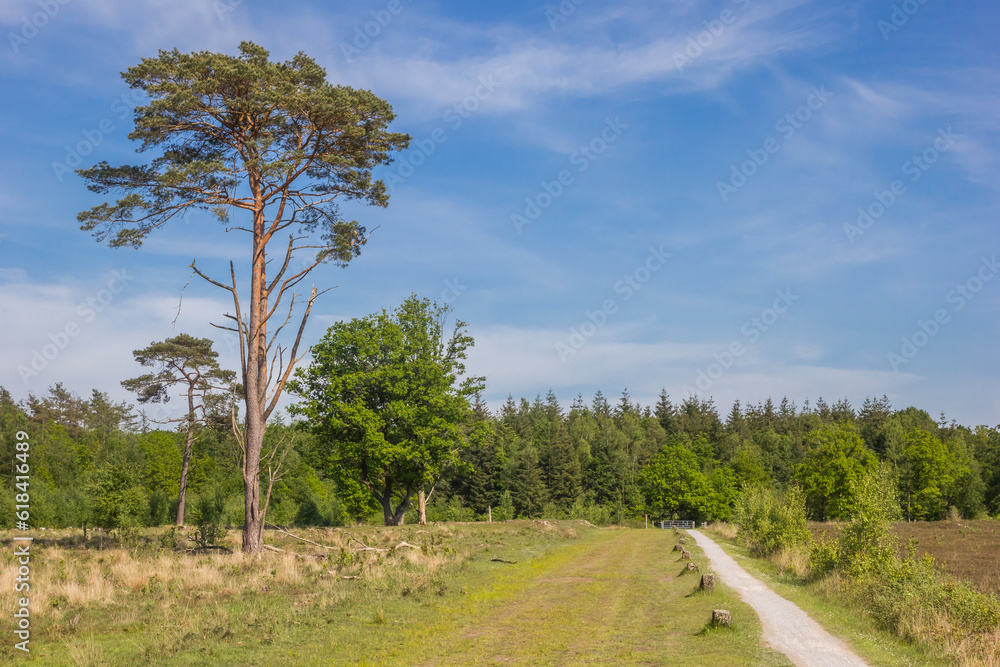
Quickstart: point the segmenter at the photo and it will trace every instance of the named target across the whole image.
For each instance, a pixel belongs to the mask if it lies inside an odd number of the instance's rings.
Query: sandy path
[[[773,592],[763,583],[749,574],[713,541],[696,530],[688,530],[709,560],[713,569],[723,582],[738,592],[744,601],[754,608],[762,622],[764,639],[775,648],[786,654],[794,664],[803,667],[867,667],[866,663],[853,653],[844,642],[832,636],[796,605]]]

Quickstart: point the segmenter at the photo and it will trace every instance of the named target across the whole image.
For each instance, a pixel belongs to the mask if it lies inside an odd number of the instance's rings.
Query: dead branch
[[[336,547],[333,547],[314,542],[312,541],[293,534],[275,525],[270,525],[270,527],[274,529],[283,534],[306,543],[314,545],[325,549],[332,550],[336,550]]]
[[[422,547],[402,541],[393,548],[396,550],[403,548],[411,548],[420,550]]]
[[[493,562],[497,562],[509,564],[515,564],[518,562],[516,561],[511,561],[502,559],[497,556],[495,556],[490,559],[492,563]]]
[[[403,548],[411,548],[421,550],[421,546],[408,543],[408,542],[403,541],[391,548],[379,548],[366,545],[356,538],[348,534],[349,538],[360,546],[352,550],[355,552],[362,552],[373,551],[379,553],[384,553],[397,550]]]

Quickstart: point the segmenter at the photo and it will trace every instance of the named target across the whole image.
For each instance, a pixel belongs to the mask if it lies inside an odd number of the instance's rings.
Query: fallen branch
[[[516,561],[511,561],[502,559],[497,556],[495,556],[490,559],[492,563],[493,562],[497,562],[509,564],[515,564],[518,562]]]
[[[301,537],[293,534],[282,528],[272,524],[272,528],[283,534],[306,543],[326,549],[331,550],[336,550],[336,548],[321,544]]]
[[[402,548],[411,548],[421,550],[421,546],[402,541],[394,547],[388,548],[378,548],[367,545],[351,535],[347,534],[350,539],[361,546],[352,550],[356,552],[374,551],[378,553],[385,553],[391,551],[395,551]]]
[[[263,548],[274,552],[283,553],[287,553],[292,555],[300,559],[304,559],[307,557],[302,554],[292,551],[280,548],[265,544],[261,544]]]

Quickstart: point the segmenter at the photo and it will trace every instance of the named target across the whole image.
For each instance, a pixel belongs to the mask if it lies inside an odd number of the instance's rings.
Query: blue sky
[[[396,306],[411,292],[450,303],[476,339],[468,370],[487,377],[489,402],[553,391],[567,404],[578,394],[617,397],[625,386],[635,400],[651,404],[662,386],[678,401],[694,390],[727,411],[734,399],[852,400],[887,394],[896,408],[914,405],[970,425],[1000,423],[1000,303],[998,205],[1000,6],[991,0],[823,2],[817,0],[497,3],[397,1],[354,2],[9,0],[0,7],[0,115],[0,317],[3,321],[0,383],[20,399],[60,381],[84,396],[94,387],[126,400],[119,380],[139,374],[130,351],[181,332],[214,337],[225,361],[235,368],[232,342],[210,327],[230,306],[216,289],[192,280],[176,313],[192,259],[217,274],[246,255],[246,239],[196,215],[154,234],[141,250],[108,249],[77,228],[76,213],[100,202],[69,169],[78,164],[140,161],[128,139],[134,100],[119,72],[162,49],[235,53],[241,40],[257,41],[281,61],[303,50],[326,68],[330,81],[369,89],[394,105],[396,130],[411,133],[415,143],[381,174],[393,192],[388,209],[342,208],[374,232],[361,257],[345,269],[326,267],[314,274],[318,287],[338,286],[319,303],[305,337],[314,343],[332,322]]]

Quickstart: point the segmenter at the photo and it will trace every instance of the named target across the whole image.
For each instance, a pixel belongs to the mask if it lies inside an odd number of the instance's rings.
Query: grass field
[[[789,665],[784,657],[762,646],[757,616],[722,585],[715,593],[697,592],[698,574],[685,572],[672,531],[600,529],[569,521],[462,524],[296,531],[299,536],[331,547],[326,549],[269,531],[266,542],[299,554],[269,552],[259,559],[224,553],[189,555],[171,548],[174,539],[164,530],[145,533],[145,545],[126,550],[92,539],[85,544],[80,532],[54,532],[32,546],[32,662],[42,665],[188,665],[247,664],[428,665],[507,664],[562,665],[592,664],[639,665],[684,662],[695,665]],[[0,534],[6,556],[0,575],[0,613],[10,619],[15,603],[11,533]],[[731,630],[706,627],[714,608],[730,609],[734,620]],[[16,657],[12,639],[0,647],[0,661]],[[690,545],[696,564],[707,567],[700,550]]]
[[[959,521],[919,522],[898,522],[893,525],[894,531],[900,539],[901,556],[905,554],[909,540],[916,540],[916,552],[918,556],[927,553],[934,557],[941,569],[959,578],[969,582],[980,591],[1000,593],[1000,520],[963,520]],[[843,524],[831,523],[812,523],[809,528],[815,537],[834,538]]]

